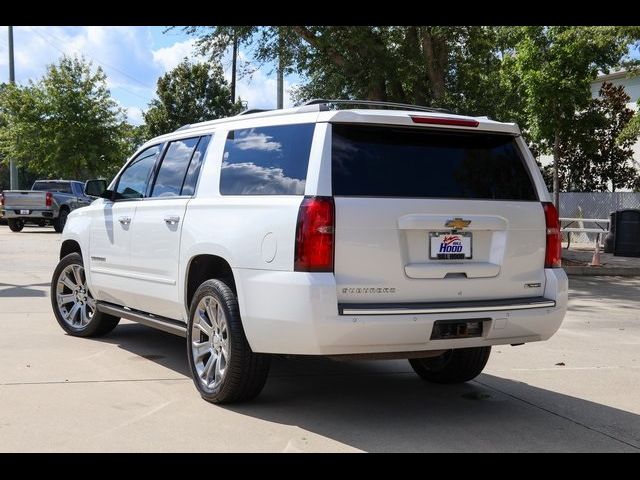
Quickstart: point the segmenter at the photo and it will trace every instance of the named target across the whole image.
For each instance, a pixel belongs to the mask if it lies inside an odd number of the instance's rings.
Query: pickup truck
[[[20,232],[26,223],[32,223],[42,226],[53,224],[55,231],[59,233],[63,231],[69,213],[77,208],[89,205],[95,198],[84,194],[84,182],[69,180],[37,180],[30,190],[5,190],[0,197],[0,217],[5,218],[12,232]]]

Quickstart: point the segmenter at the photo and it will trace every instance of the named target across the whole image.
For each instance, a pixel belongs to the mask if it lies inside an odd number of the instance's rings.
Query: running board
[[[164,317],[133,310],[112,304],[103,302],[97,302],[97,310],[103,313],[126,319],[157,329],[176,335],[181,336],[186,338],[186,325],[182,322]]]
[[[540,297],[522,298],[494,300],[454,302],[413,303],[361,304],[339,304],[339,315],[387,315],[416,314],[443,314],[521,310],[543,308],[552,308],[556,306],[556,301]]]

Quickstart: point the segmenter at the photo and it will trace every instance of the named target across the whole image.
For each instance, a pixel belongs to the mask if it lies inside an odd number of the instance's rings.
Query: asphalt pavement
[[[0,226],[0,451],[91,452],[105,451],[314,452],[478,451],[483,452],[541,451],[550,452],[640,452],[640,277],[571,277],[570,310],[559,332],[551,340],[514,347],[495,347],[484,373],[474,381],[456,387],[425,384],[413,372],[406,361],[336,361],[319,358],[275,359],[265,390],[255,402],[219,407],[201,400],[189,376],[184,339],[126,321],[103,339],[81,339],[65,335],[52,315],[48,290],[61,239],[51,228],[26,227],[22,233],[11,233],[7,226]]]

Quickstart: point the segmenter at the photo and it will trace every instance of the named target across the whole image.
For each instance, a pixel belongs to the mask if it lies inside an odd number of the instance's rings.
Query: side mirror
[[[84,191],[85,195],[95,197],[99,197],[104,198],[111,199],[111,192],[107,190],[107,184],[106,180],[102,179],[96,179],[92,180],[85,181]]]

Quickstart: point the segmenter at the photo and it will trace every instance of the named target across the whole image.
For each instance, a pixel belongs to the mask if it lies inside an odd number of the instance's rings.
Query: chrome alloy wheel
[[[83,266],[76,264],[72,264],[64,268],[57,280],[56,289],[56,299],[58,311],[66,323],[74,328],[82,328],[88,325],[96,311],[96,302],[91,295],[86,285],[86,279]]]
[[[192,325],[191,336],[192,342],[191,346],[194,365],[200,382],[206,389],[211,390],[219,386],[224,379],[229,359],[229,343],[227,319],[219,302],[213,296],[205,296],[198,303]]]

